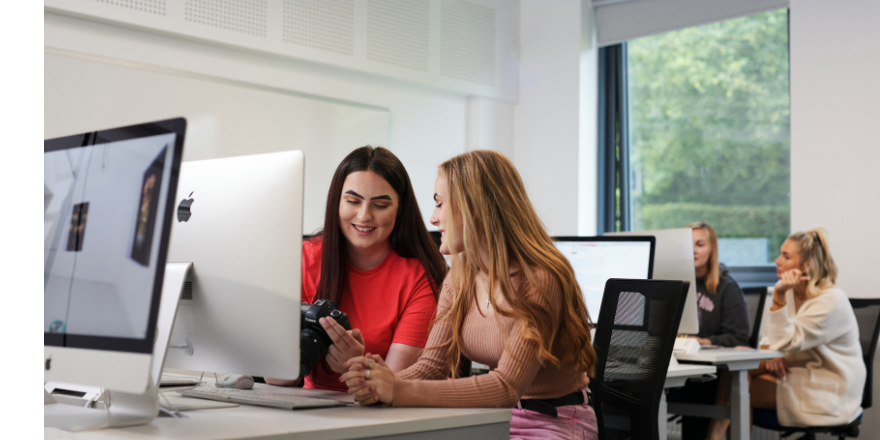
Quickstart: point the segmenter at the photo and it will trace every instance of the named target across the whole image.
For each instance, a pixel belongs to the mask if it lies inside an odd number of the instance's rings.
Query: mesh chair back
[[[867,372],[865,388],[863,395],[862,408],[865,409],[872,407],[872,391],[873,367],[874,357],[880,336],[880,299],[850,299],[856,318],[859,327],[860,341]]]
[[[751,331],[749,339],[749,346],[753,348],[757,348],[760,340],[760,328],[764,310],[768,289],[767,287],[750,287],[742,289],[745,297],[751,324]]]
[[[606,282],[594,344],[597,360],[594,379],[590,385],[599,427],[599,437],[606,440],[641,439],[655,440],[659,438],[658,421],[659,402],[686,298],[689,283],[681,281],[636,280],[610,279]]]

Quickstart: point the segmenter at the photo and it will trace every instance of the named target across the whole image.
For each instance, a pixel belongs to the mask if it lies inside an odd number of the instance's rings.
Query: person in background
[[[370,354],[348,360],[349,371],[341,377],[360,404],[384,403],[394,406],[435,407],[493,407],[512,408],[510,438],[527,439],[597,439],[596,415],[587,402],[586,389],[597,358],[591,344],[589,316],[571,265],[553,244],[528,197],[519,174],[509,160],[495,151],[468,151],[443,163],[435,183],[435,209],[431,221],[441,232],[441,252],[451,256],[452,269],[444,284],[427,347],[413,366],[395,375],[380,355]],[[489,374],[445,380],[456,373],[460,354],[490,367]]]
[[[695,222],[686,226],[693,230],[694,262],[697,287],[699,330],[697,338],[701,345],[709,345],[731,347],[747,345],[750,327],[748,312],[743,292],[726,267],[719,262],[717,235],[710,224],[702,222]],[[674,400],[692,403],[713,404],[719,399],[723,401],[729,398],[731,382],[730,374],[726,370],[719,373],[719,379],[706,382],[689,381],[683,389],[674,391],[670,397]],[[704,440],[711,422],[708,418],[684,416],[682,420],[682,440]]]
[[[736,281],[725,266],[718,261],[718,238],[711,225],[703,222],[695,222],[688,225],[693,231],[695,277],[696,275],[699,327],[698,340],[701,345],[713,345],[730,347],[747,345],[750,329],[748,311],[743,293]]]
[[[769,309],[766,335],[760,347],[785,352],[783,357],[761,362],[758,369],[749,372],[751,408],[774,409],[782,426],[831,426],[848,424],[862,414],[861,402],[867,374],[859,339],[859,331],[855,315],[847,296],[836,284],[838,270],[830,252],[826,231],[822,228],[815,228],[808,231],[791,234],[781,247],[780,255],[776,261],[778,281],[773,290],[772,304]],[[713,420],[709,430],[709,439],[723,439],[730,420]]]
[[[348,316],[353,330],[347,331],[332,320],[321,318],[320,323],[333,341],[325,358],[305,379],[305,387],[347,391],[347,386],[339,381],[340,374],[348,370],[342,363],[367,352],[381,354],[391,370],[397,372],[413,364],[427,341],[430,322],[436,311],[437,298],[447,271],[447,265],[424,224],[408,174],[399,159],[386,148],[365,146],[355,150],[343,159],[332,178],[327,200],[324,228],[318,236],[303,243],[302,264],[302,301],[312,303],[318,299],[332,299]],[[267,378],[266,382],[273,385],[292,386],[301,382]]]
[[[780,424],[786,426],[822,426],[845,425],[856,419],[862,412],[861,403],[867,374],[860,342],[858,325],[848,297],[836,284],[838,270],[831,255],[826,231],[820,227],[790,235],[781,248],[781,255],[776,261],[779,282],[774,287],[772,304],[769,310],[764,348],[785,352],[783,357],[762,362],[759,368],[750,372],[751,379],[750,390],[752,407],[776,409]]]

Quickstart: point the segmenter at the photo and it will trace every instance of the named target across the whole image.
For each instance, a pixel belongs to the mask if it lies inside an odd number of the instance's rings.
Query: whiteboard
[[[305,156],[304,233],[309,234],[322,227],[327,194],[333,173],[341,160],[354,149],[366,145],[389,147],[390,115],[389,109],[300,94],[287,90],[170,70],[69,54],[46,52],[44,56],[44,138],[50,138],[182,116],[188,120],[183,159],[187,161],[291,150],[302,150]]]

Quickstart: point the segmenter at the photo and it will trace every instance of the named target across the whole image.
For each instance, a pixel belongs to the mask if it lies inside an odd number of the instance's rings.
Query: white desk
[[[702,350],[694,354],[680,354],[675,356],[679,362],[703,364],[724,368],[730,371],[732,376],[731,403],[729,410],[708,405],[699,415],[691,410],[697,405],[687,404],[672,404],[671,410],[675,413],[689,415],[723,417],[729,411],[729,417],[731,421],[731,440],[739,440],[750,439],[750,402],[748,384],[748,370],[759,367],[760,361],[779,357],[784,353],[768,350],[725,348]]]
[[[677,364],[679,365],[670,365],[670,366],[667,372],[666,380],[664,384],[664,388],[671,388],[684,386],[687,379],[698,377],[709,374],[715,374],[717,370],[717,367],[710,365]]]
[[[163,417],[141,426],[71,433],[51,428],[44,428],[44,439],[221,439],[296,439],[319,440],[368,438],[399,439],[479,438],[505,440],[509,438],[509,425],[511,414],[510,409],[416,408],[362,407],[355,406],[293,411],[243,405],[238,407],[183,412],[189,418],[179,419]]]
[[[665,389],[685,386],[686,381],[691,378],[700,377],[707,374],[713,374],[717,372],[717,367],[710,365],[691,365],[677,364],[673,363],[669,367],[664,385],[664,392],[661,396],[659,408],[658,425],[660,440],[666,440],[667,436],[667,415],[668,411],[665,393]]]

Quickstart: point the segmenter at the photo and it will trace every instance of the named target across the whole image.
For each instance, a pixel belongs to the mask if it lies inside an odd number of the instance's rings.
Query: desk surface
[[[720,348],[716,349],[702,349],[696,353],[690,354],[676,354],[677,361],[697,362],[715,364],[724,364],[734,362],[766,360],[783,356],[782,352],[767,350],[746,348]]]
[[[676,365],[670,365],[667,372],[667,379],[671,378],[686,377],[692,377],[716,373],[717,369],[715,366],[707,365],[691,365],[680,364]]]
[[[243,405],[238,407],[183,412],[188,418],[177,419],[165,417],[158,418],[146,425],[124,428],[84,431],[73,433],[51,428],[44,428],[44,439],[199,439],[276,439],[282,437],[290,439],[325,440],[397,435],[510,422],[511,414],[510,409],[422,408],[401,408],[353,406],[293,411]]]

